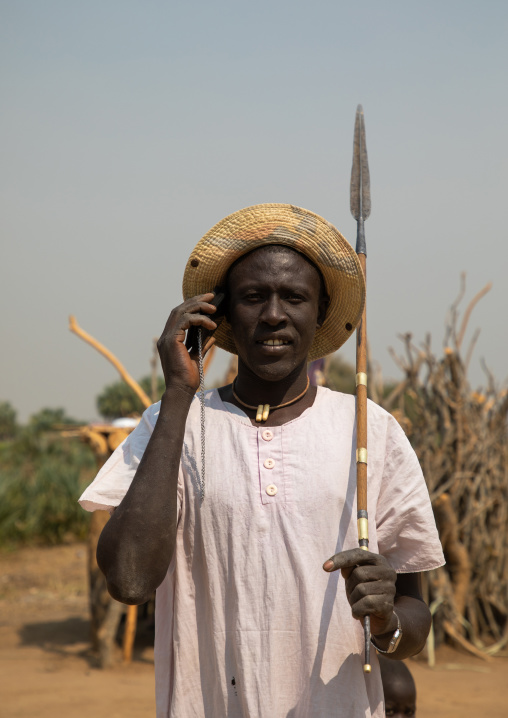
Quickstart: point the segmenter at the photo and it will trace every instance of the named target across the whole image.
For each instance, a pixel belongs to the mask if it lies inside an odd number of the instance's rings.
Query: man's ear
[[[318,308],[317,327],[320,328],[323,324],[325,320],[328,307],[330,302],[329,297],[325,295],[320,297]]]

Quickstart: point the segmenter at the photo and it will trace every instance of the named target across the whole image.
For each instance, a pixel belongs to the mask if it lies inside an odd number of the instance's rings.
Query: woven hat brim
[[[309,362],[335,352],[349,338],[360,321],[365,301],[365,283],[363,273],[356,252],[337,229],[317,214],[293,205],[285,204],[261,204],[242,209],[221,220],[200,239],[188,260],[183,277],[183,295],[185,299],[211,291],[224,283],[229,268],[239,257],[259,247],[269,244],[285,245],[307,256],[321,271],[330,300],[323,326],[317,329],[309,354]],[[229,323],[224,318],[214,334],[217,346],[231,353],[237,353]]]

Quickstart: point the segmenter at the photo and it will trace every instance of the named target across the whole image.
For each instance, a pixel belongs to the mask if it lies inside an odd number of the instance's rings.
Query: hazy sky
[[[479,360],[483,356],[500,383],[507,377],[508,241],[506,225],[508,101],[507,91],[508,5],[504,0],[458,1],[365,0],[361,3],[333,1],[235,1],[6,0],[0,2],[1,127],[1,400],[10,400],[22,419],[44,406],[62,406],[82,420],[96,417],[95,397],[117,374],[106,361],[66,329],[70,312],[86,330],[105,343],[138,379],[149,372],[152,338],[161,332],[170,309],[180,301],[182,271],[195,242],[222,217],[242,207],[262,202],[290,202],[320,213],[354,243],[356,228],[348,207],[354,116],[358,102],[364,105],[371,175],[372,214],[366,225],[368,253],[368,327],[373,353],[387,377],[400,375],[386,348],[400,346],[397,334],[411,330],[417,342],[430,330],[437,351],[442,345],[446,312],[458,292],[460,271],[467,271],[468,298],[490,280],[495,286],[474,312],[470,328],[482,327],[470,374],[473,384],[485,383]],[[213,373],[220,376],[227,361],[217,362]],[[342,352],[352,359],[353,343]]]

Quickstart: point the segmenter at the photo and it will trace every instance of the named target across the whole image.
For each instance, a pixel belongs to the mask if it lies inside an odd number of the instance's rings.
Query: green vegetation
[[[90,516],[76,503],[83,490],[94,477],[97,468],[92,450],[80,440],[79,436],[66,436],[65,431],[85,422],[79,422],[68,416],[63,408],[45,408],[31,416],[26,426],[18,426],[16,419],[16,412],[9,402],[3,401],[0,405],[0,547],[9,547],[29,543],[53,544],[86,538]],[[142,413],[144,408],[135,394],[123,381],[106,386],[97,399],[98,410],[104,418],[109,419]],[[151,396],[151,378],[146,376],[139,382],[147,394]],[[157,398],[161,396],[165,388],[164,379],[158,377]]]
[[[123,381],[117,381],[105,387],[102,392],[97,398],[97,408],[99,412],[104,418],[111,419],[122,417],[130,416],[134,414],[142,414],[144,407],[140,400],[130,387]],[[139,380],[139,384],[149,397],[152,394],[151,385],[151,378],[147,376]],[[152,399],[157,402],[162,395],[165,389],[165,383],[163,378],[159,376],[157,379],[157,387],[156,396]]]
[[[93,478],[96,468],[92,451],[76,437],[65,437],[53,429],[76,424],[62,409],[44,409],[31,417],[27,426],[18,428],[15,437],[0,443],[0,545],[5,547],[34,542],[50,544],[84,538],[87,532],[88,516],[77,504],[77,500],[84,487]]]
[[[335,354],[330,360],[326,368],[326,386],[336,391],[351,394],[356,394],[356,385],[355,381],[356,375],[356,371],[355,367],[340,356],[340,354]],[[397,385],[390,381],[385,381],[380,388],[378,385],[378,392],[382,394],[382,398],[386,398]],[[381,402],[381,396],[374,400]],[[373,398],[371,394],[369,387],[369,398]]]
[[[339,354],[335,354],[330,360],[326,370],[326,386],[333,390],[351,394],[355,394],[356,387],[355,382],[356,372],[355,367],[345,360]]]
[[[16,421],[16,411],[9,402],[4,401],[0,403],[0,440],[11,439],[16,435],[18,428]]]

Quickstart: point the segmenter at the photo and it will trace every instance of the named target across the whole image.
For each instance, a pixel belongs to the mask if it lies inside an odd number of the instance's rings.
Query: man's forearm
[[[193,394],[179,388],[168,388],[163,395],[158,420],[131,485],[124,498],[104,528],[97,547],[97,561],[107,580],[109,593],[117,600],[129,604],[139,604],[146,601],[163,580],[174,552],[177,518],[177,488],[179,467],[186,421]]]
[[[411,596],[396,596],[394,610],[400,621],[402,632],[402,638],[398,647],[394,652],[386,655],[387,658],[404,659],[415,655],[422,650],[429,632],[431,623],[431,615],[427,606],[423,601]],[[374,636],[375,645],[383,650],[387,650],[394,631],[398,628],[395,615],[393,629],[381,636]]]

